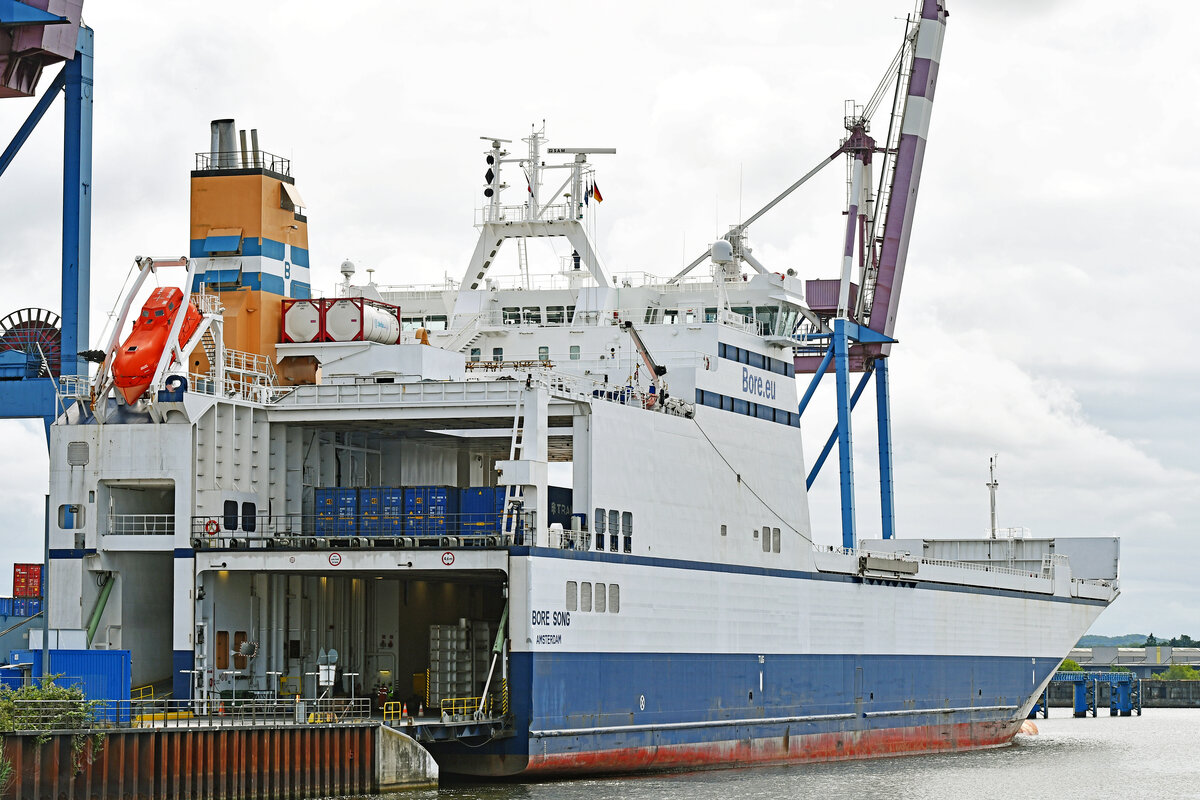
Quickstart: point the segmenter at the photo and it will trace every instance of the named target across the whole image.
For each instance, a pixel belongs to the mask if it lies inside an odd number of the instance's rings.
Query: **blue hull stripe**
[[[728,564],[639,556],[603,551],[567,550],[552,548],[517,546],[510,548],[510,554],[515,557],[529,556],[615,563],[666,568],[811,580],[853,583],[865,580],[855,575],[777,569],[735,564]],[[918,589],[996,596],[1038,599],[1047,602],[1060,602],[1107,607],[1108,603],[1102,600],[1058,596],[1029,591],[937,583],[908,578],[894,580]],[[867,581],[890,580],[867,577]]]
[[[432,753],[520,756],[532,753],[563,754],[681,745],[696,745],[738,740],[807,735],[985,722],[1009,722],[1058,665],[1058,659],[1014,657],[887,655],[544,653],[516,652],[510,655],[509,688],[517,735],[471,751],[452,743],[432,746]]]

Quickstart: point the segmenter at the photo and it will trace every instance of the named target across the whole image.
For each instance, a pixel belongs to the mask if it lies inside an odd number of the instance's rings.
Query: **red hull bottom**
[[[438,755],[439,766],[444,772],[480,776],[555,777],[687,769],[703,769],[862,759],[961,751],[1006,746],[1020,729],[1021,720],[867,730],[757,739],[746,738],[706,743],[665,745],[580,752],[538,754],[534,752],[527,757],[503,756]]]

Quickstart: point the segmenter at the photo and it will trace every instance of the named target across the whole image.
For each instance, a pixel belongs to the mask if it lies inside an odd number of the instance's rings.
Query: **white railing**
[[[175,531],[175,516],[171,514],[109,514],[106,535],[173,535]]]
[[[1054,563],[1059,559],[1065,560],[1066,556],[1056,556],[1049,566],[1043,565],[1042,573],[1032,570],[972,562],[945,559],[921,558],[917,559],[903,553],[881,552],[827,545],[818,545],[814,543],[813,550],[817,552],[831,552],[854,557],[865,556],[884,560],[917,561],[923,565],[965,569],[982,572],[1040,578],[1053,579]]]
[[[575,219],[571,205],[567,204],[555,204],[542,206],[535,217],[529,205],[523,205],[484,206],[475,210],[475,226],[496,222],[542,222]]]

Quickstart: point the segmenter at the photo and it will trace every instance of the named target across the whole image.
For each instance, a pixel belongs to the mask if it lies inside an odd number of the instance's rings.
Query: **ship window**
[[[156,317],[160,317],[164,316],[165,313],[163,309],[158,309],[154,310],[154,316]]]
[[[252,502],[242,502],[242,527],[245,532],[252,533],[256,531],[256,504]]]
[[[223,521],[225,530],[230,531],[236,531],[238,528],[238,503],[234,500],[226,500],[223,505]]]
[[[596,508],[594,517],[595,539],[595,549],[602,551],[604,547],[606,519],[606,514],[604,509],[600,508]]]
[[[604,613],[606,610],[606,589],[604,583],[595,583],[595,602],[594,604],[595,612],[600,613]]]
[[[492,360],[495,362],[503,362],[503,347],[494,347],[492,350]]]
[[[632,553],[632,533],[633,529],[632,522],[632,513],[627,511],[622,513],[623,552],[628,553]]]
[[[756,312],[760,333],[764,335],[769,335],[775,332],[775,328],[780,312],[776,305],[771,307],[757,307]]]
[[[706,308],[704,314],[704,322],[709,323],[716,322],[718,317],[717,316],[717,308]]]
[[[678,311],[674,309],[663,310],[663,324],[672,325],[677,324],[678,320]]]
[[[58,525],[61,530],[78,530],[84,528],[85,514],[85,510],[81,504],[64,504],[59,506],[58,513]]]
[[[775,554],[780,552],[781,538],[781,533],[779,528],[772,528],[772,550]]]
[[[504,324],[514,324],[520,320],[520,307],[504,307],[502,310],[502,320]]]
[[[720,527],[720,534],[723,538],[727,536],[727,525],[723,523]]]
[[[562,324],[565,320],[563,306],[548,306],[546,309],[546,319],[547,323],[556,324]]]
[[[481,362],[481,348],[470,348],[470,360],[473,362]]]
[[[619,512],[616,510],[608,510],[609,517],[608,521],[610,549],[611,552],[617,552],[619,543]]]
[[[608,611],[610,613],[619,613],[620,609],[620,588],[618,584],[609,584]]]
[[[733,411],[740,414],[747,415],[749,414],[748,406],[748,401],[738,399],[734,399],[733,404]]]
[[[657,324],[659,309],[655,307],[648,307],[644,316],[644,324]]]
[[[430,331],[439,331],[447,329],[447,317],[443,315],[435,315],[427,318],[425,324],[426,329]]]
[[[578,604],[578,585],[576,581],[566,581],[566,611],[573,611],[577,610]]]
[[[771,552],[771,529],[765,526],[762,530],[762,535],[761,539],[763,552]]]
[[[579,345],[571,345],[569,350],[570,360],[579,360],[581,351]]]
[[[151,312],[148,310],[144,310],[141,315],[143,318],[147,318],[147,319],[151,317]]]
[[[686,311],[686,323],[690,324],[696,322],[696,316],[694,310],[690,309]]]
[[[538,356],[539,360],[544,362],[549,361],[549,346],[540,346],[538,349]]]
[[[524,307],[522,310],[522,318],[525,323],[536,324],[540,324],[541,322],[542,316],[540,307]]]
[[[763,354],[752,352],[749,354],[748,361],[749,365],[761,369],[765,367]]]
[[[568,322],[573,321],[575,310],[575,306],[571,305],[566,306],[566,317]]]
[[[734,399],[730,396],[726,396],[722,395],[721,398],[721,406],[722,410],[729,411],[733,411]]]
[[[584,612],[592,612],[592,584],[589,582],[582,582],[580,596],[580,610]]]

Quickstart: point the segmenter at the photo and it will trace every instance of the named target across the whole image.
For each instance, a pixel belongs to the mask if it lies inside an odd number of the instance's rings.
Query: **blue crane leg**
[[[875,361],[878,439],[881,505],[882,537],[888,539],[895,537],[895,525],[892,468],[891,426],[890,421],[890,402],[887,358],[880,358]]]
[[[1088,709],[1087,696],[1087,680],[1079,680],[1073,682],[1074,694],[1074,717],[1079,718],[1086,717]]]
[[[810,489],[838,439],[838,430],[835,426],[813,466],[806,480],[806,489]],[[850,398],[850,410],[854,409],[872,374],[869,369],[863,375]]]
[[[78,358],[77,351],[88,348],[89,334],[92,147],[93,30],[81,25],[79,29],[75,57],[64,66],[66,101],[64,135],[62,268],[62,338],[61,375],[87,375],[87,362]],[[54,414],[52,406],[43,413]]]
[[[839,453],[843,548],[854,548],[856,544],[851,415],[849,376],[848,339],[844,319],[836,319],[834,323],[834,355],[836,375],[838,420],[837,425]]]

